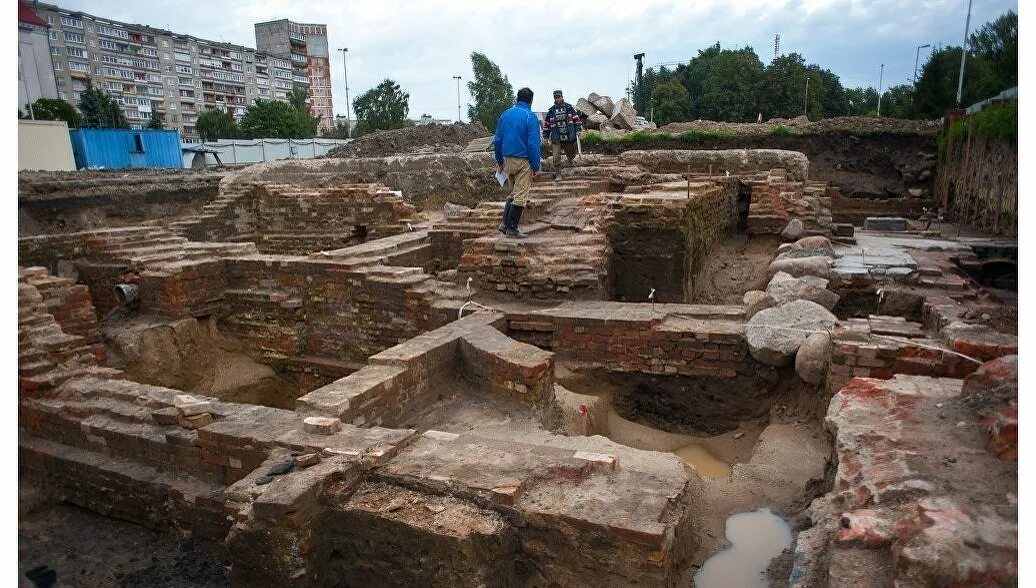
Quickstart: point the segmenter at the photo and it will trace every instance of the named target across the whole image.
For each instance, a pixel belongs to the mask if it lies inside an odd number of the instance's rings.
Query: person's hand
[[[495,168],[496,170],[496,172],[501,173],[503,172],[503,165],[501,164],[496,164]]]

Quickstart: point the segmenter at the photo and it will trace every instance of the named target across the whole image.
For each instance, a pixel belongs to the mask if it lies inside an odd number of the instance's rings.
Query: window
[[[155,57],[157,56],[157,52],[155,49],[151,48],[142,48],[141,50],[141,54],[146,56]]]
[[[171,102],[169,105],[169,110],[177,110],[177,105],[175,102]]]
[[[49,25],[54,25],[54,19],[52,15],[47,15],[46,18],[46,20]]]
[[[63,68],[61,62],[57,61],[53,61],[53,69],[56,71],[61,71]]]
[[[69,62],[69,70],[76,71],[86,73],[90,73],[90,67],[88,64],[75,62]]]
[[[190,74],[194,73],[193,72],[192,68],[189,66],[176,65],[176,69],[177,73]]]
[[[62,17],[61,22],[62,26],[64,26],[82,29],[83,27],[83,23],[81,19],[70,17]]]
[[[193,79],[189,77],[179,77],[178,80],[179,84],[189,86],[193,85]]]
[[[99,42],[99,48],[104,49],[115,51],[118,49],[118,45],[112,41],[101,39]]]
[[[102,54],[100,57],[100,61],[106,63],[115,64],[119,63],[119,59],[114,56],[106,55]]]
[[[53,47],[52,45],[51,50],[51,54],[52,56],[56,56],[60,55],[60,48],[58,47]]]
[[[87,86],[83,81],[76,79],[72,80],[72,89],[75,91],[81,91],[86,90]]]
[[[95,41],[91,39],[91,40],[88,41],[90,47],[92,48],[96,47],[96,45]]]
[[[158,83],[162,83],[162,76],[158,74],[149,74],[148,76],[148,80],[149,82]]]
[[[83,35],[78,33],[71,33],[67,32],[63,34],[66,42],[71,42],[75,43],[84,44],[85,39]]]
[[[97,32],[103,35],[115,37],[123,39],[128,39],[129,37],[128,32],[124,30],[105,26],[100,26],[99,24]]]
[[[51,41],[55,41],[59,38],[57,36],[57,32],[53,30],[52,30],[50,31],[49,32],[49,38]]]
[[[162,40],[161,45],[163,47],[168,48],[169,46],[168,40]],[[165,54],[166,58],[168,58],[168,54]]]
[[[59,91],[59,97],[63,100],[68,100],[68,93],[64,91]]]
[[[66,47],[66,51],[69,56],[74,57],[84,58],[88,58],[87,52],[83,49],[75,47]]]
[[[117,91],[122,92],[123,87],[121,82],[117,82],[107,81],[106,83],[106,87],[108,91]]]

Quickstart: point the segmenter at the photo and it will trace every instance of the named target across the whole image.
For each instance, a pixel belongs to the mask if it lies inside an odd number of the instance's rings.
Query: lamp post
[[[932,46],[929,44],[925,44],[917,47],[917,50],[915,55],[914,78],[914,85],[916,90],[917,76],[917,71],[919,59],[919,53],[920,49],[925,48],[929,48]]]
[[[807,73],[805,85],[804,102],[804,116],[808,117],[807,113],[808,95],[808,91],[810,78]]]
[[[461,76],[451,76],[456,80],[457,84],[457,109],[458,115],[457,122],[461,122],[461,109],[460,90],[460,86]]]
[[[351,137],[353,131],[351,121],[350,110],[351,106],[349,98],[349,94],[347,70],[347,56],[348,48],[339,48],[338,50],[342,52],[343,58],[343,66],[346,100],[347,137]]]
[[[970,20],[972,4],[972,0],[969,0],[964,37],[962,45],[962,55],[960,68],[959,72],[957,94],[956,95],[956,105],[959,107],[961,103],[966,54],[968,46],[968,37],[970,24]]]
[[[878,98],[877,109],[877,117],[881,118],[880,117],[880,110],[882,93],[883,75],[884,64],[881,64],[879,78]]]

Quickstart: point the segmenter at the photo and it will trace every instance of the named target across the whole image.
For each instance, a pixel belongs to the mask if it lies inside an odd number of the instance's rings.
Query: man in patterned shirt
[[[576,109],[565,101],[561,90],[553,91],[554,105],[548,110],[544,120],[543,136],[550,140],[552,147],[553,162],[555,173],[555,182],[561,179],[561,154],[564,150],[570,168],[576,155],[576,147],[577,135],[582,127],[582,121]]]

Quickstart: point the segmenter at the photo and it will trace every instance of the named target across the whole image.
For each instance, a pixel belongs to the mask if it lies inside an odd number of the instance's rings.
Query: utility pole
[[[347,124],[347,137],[351,137],[353,133],[353,130],[351,122],[350,110],[351,106],[349,98],[349,92],[347,72],[347,56],[348,48],[339,48],[338,50],[342,52],[343,58],[343,67],[347,108],[346,112]]]
[[[452,76],[457,82],[457,122],[461,122],[461,107],[460,90],[460,86],[461,76]]]
[[[807,112],[808,112],[807,106],[808,100],[808,95],[809,83],[810,79],[807,73],[805,85],[804,104],[804,116],[808,116]]]
[[[914,78],[914,86],[916,90],[917,78],[917,71],[919,60],[919,53],[920,49],[925,48],[929,48],[932,46],[929,44],[925,44],[917,47],[917,50],[915,55]]]
[[[959,73],[958,85],[956,97],[956,104],[959,108],[961,104],[966,55],[968,47],[968,39],[972,4],[972,0],[969,0],[964,37],[962,45],[962,55]]]
[[[879,77],[878,100],[877,109],[877,116],[880,117],[880,110],[882,94],[883,74],[884,64],[881,64],[880,72]]]

